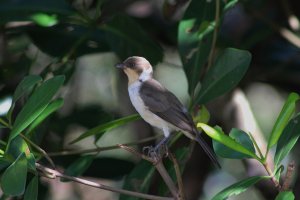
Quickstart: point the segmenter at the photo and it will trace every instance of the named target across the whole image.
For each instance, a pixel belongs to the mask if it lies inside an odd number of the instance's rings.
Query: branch
[[[263,165],[267,172],[270,177],[271,175],[271,180],[276,188],[279,190],[277,191],[281,191],[281,186],[279,182],[278,182],[274,176],[274,175],[267,162],[263,164]]]
[[[293,161],[289,163],[288,166],[286,173],[286,175],[283,182],[282,186],[281,191],[285,191],[289,190],[290,182],[291,184],[292,175],[295,169],[295,162]]]
[[[41,175],[43,175],[48,178],[55,179],[58,177],[73,181],[78,183],[97,188],[114,192],[121,194],[132,196],[144,199],[159,200],[173,200],[173,198],[156,196],[157,195],[152,195],[144,194],[136,192],[120,189],[115,188],[101,184],[97,183],[84,179],[65,175],[61,173],[56,170],[51,169],[44,166],[38,163],[36,163],[36,167],[39,171]]]
[[[182,179],[180,170],[179,165],[176,158],[173,154],[169,152],[168,155],[171,161],[173,162],[175,171],[178,184],[179,192],[179,199],[184,200],[185,198],[183,188],[184,188]]]

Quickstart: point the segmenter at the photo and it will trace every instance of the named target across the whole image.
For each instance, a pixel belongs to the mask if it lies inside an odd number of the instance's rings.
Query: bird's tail
[[[217,159],[216,155],[213,151],[201,136],[199,133],[198,133],[195,139],[196,139],[196,140],[201,146],[205,152],[211,160],[216,167],[221,168],[221,166]]]

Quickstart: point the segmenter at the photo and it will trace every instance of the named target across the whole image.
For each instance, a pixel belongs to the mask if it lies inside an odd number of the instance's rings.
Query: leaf
[[[34,92],[29,98],[24,106],[20,112],[17,116],[12,129],[9,139],[10,141],[26,128],[38,117],[47,106],[60,87],[61,87],[64,81],[64,76],[56,76],[44,82],[41,86],[37,88]]]
[[[34,176],[28,185],[26,191],[25,190],[24,200],[37,200],[38,198],[38,176]]]
[[[71,176],[79,176],[83,174],[89,167],[92,163],[95,158],[95,156],[93,155],[85,155],[87,156],[82,156],[78,159],[76,160],[66,169],[65,174]]]
[[[41,26],[48,27],[52,26],[58,23],[58,20],[56,15],[49,15],[45,13],[38,13],[31,15],[31,17],[30,18],[37,24]]]
[[[126,124],[130,122],[135,121],[141,118],[140,117],[138,114],[134,114],[126,117],[115,120],[104,124],[102,124],[91,129],[81,135],[70,143],[73,144],[85,138],[90,136],[97,135],[97,136],[102,135],[107,131],[112,129]]]
[[[285,191],[281,192],[277,195],[275,200],[294,200],[295,198],[294,194],[292,193],[294,192],[288,191]]]
[[[163,56],[162,48],[150,38],[137,23],[126,15],[119,14],[115,16],[103,26],[101,28],[105,33],[106,37],[106,41],[112,50],[123,60],[130,56],[136,55],[145,57],[154,65],[158,63],[158,62],[162,60]]]
[[[269,150],[270,148],[276,144],[282,133],[289,120],[293,114],[295,110],[296,103],[299,99],[299,95],[296,93],[290,93],[279,115],[272,130],[268,143],[267,149]]]
[[[26,157],[30,152],[29,148],[26,142],[20,136],[16,136],[15,138],[11,140],[5,153],[5,156],[13,160],[17,159],[17,158],[21,153],[25,153]]]
[[[131,191],[136,191],[142,193],[147,193],[149,189],[152,178],[155,172],[155,169],[153,165],[147,161],[143,160],[141,160],[131,172],[125,179],[123,186],[123,189]],[[126,195],[120,195],[120,200],[138,200],[139,198]]]
[[[260,160],[256,155],[256,154],[246,148],[236,141],[230,137],[224,134],[221,130],[215,129],[211,127],[208,125],[202,123],[198,123],[197,126],[197,127],[202,129],[208,136],[217,141],[232,149],[236,151],[247,155],[258,160]]]
[[[227,48],[217,57],[215,62],[210,68],[205,76],[200,90],[196,98],[196,103],[204,104],[212,100],[217,97],[222,95],[229,91],[236,86],[245,74],[249,66],[251,59],[251,55],[248,51],[231,48]]]
[[[1,178],[1,187],[3,191],[6,195],[17,196],[24,194],[26,181],[27,173],[27,161],[26,157],[24,153],[21,153],[17,159],[5,170]]]
[[[5,158],[1,157],[0,158],[0,171],[3,171],[1,170],[7,167],[11,164],[11,162]]]
[[[40,76],[36,75],[29,75],[23,78],[23,79],[18,85],[14,93],[13,98],[13,102],[15,102],[21,97],[25,94],[30,92],[36,84],[42,81],[42,78]]]
[[[200,73],[204,66],[207,61],[210,52],[212,41],[212,34],[214,29],[215,7],[215,1],[211,2],[207,2],[206,0],[193,0],[190,4],[186,11],[182,20],[180,21],[178,29],[178,42],[179,52],[183,65],[186,76],[188,80],[189,89],[189,93],[192,94],[196,86],[200,79]]]
[[[284,129],[279,139],[277,144],[276,151],[274,159],[275,169],[277,168],[277,167],[280,163],[288,154],[294,146],[296,143],[300,135],[300,113],[298,113],[293,119],[292,118]]]
[[[44,121],[47,117],[60,108],[61,108],[64,102],[64,100],[60,98],[58,99],[57,99],[48,104],[47,106],[42,112],[32,123],[28,128],[26,131],[26,134],[29,134],[31,132]]]
[[[251,186],[260,181],[265,179],[269,179],[271,177],[265,176],[253,176],[255,177],[251,177],[238,182],[226,188],[217,194],[211,199],[214,200],[223,200],[233,195],[237,195],[245,191]]]
[[[215,140],[213,140],[213,147],[217,155],[222,156],[220,157],[235,159],[252,158],[252,157],[246,154],[238,152],[230,148]],[[230,131],[229,135],[230,137],[247,149],[255,154],[255,148],[248,134],[241,130],[234,128]]]

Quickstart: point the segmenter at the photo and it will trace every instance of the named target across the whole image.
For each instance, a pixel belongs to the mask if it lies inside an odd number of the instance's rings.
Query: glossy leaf
[[[147,161],[143,160],[141,160],[131,172],[125,179],[123,187],[123,189],[143,193],[147,193],[149,189],[152,179],[153,176],[155,172],[155,168],[152,164]],[[120,195],[120,200],[135,200],[139,199],[139,198],[126,195]]]
[[[24,199],[25,200],[37,200],[38,198],[38,176],[34,176],[28,185],[25,192]]]
[[[6,153],[5,151],[5,156],[14,160],[22,153],[25,153],[26,157],[30,152],[29,148],[27,144],[24,140],[24,139],[19,136],[17,136],[13,139],[12,139],[7,148]]]
[[[158,64],[157,63],[162,60],[163,56],[162,48],[149,37],[137,23],[126,15],[116,15],[109,21],[105,25],[100,28],[105,31],[106,41],[112,50],[123,60],[130,56],[136,55],[146,57],[152,65]]]
[[[274,159],[275,168],[277,168],[277,167],[280,163],[288,154],[294,146],[296,143],[300,135],[300,113],[299,113],[292,119],[291,119],[283,131],[279,139],[277,144],[276,151]]]
[[[41,86],[37,88],[34,92],[29,98],[20,112],[17,116],[15,122],[14,122],[12,131],[11,131],[9,140],[11,140],[15,137],[32,123],[43,111],[47,106],[53,97],[57,92],[62,85],[64,81],[64,76],[57,76],[55,77],[50,79],[44,82]]]
[[[15,102],[21,97],[25,94],[30,92],[36,84],[42,81],[42,78],[40,76],[36,75],[29,75],[23,78],[23,79],[18,85],[14,93],[13,98],[13,102]]]
[[[179,54],[180,54],[186,76],[188,78],[189,92],[191,95],[200,79],[201,71],[206,62],[210,52],[212,41],[212,34],[215,26],[214,22],[215,12],[215,1],[209,2],[205,0],[193,0],[190,4],[186,11],[184,16],[182,20],[180,21],[178,29],[178,36]]]
[[[82,156],[78,159],[76,160],[66,169],[65,174],[72,176],[79,176],[83,174],[81,173],[84,173],[92,163],[95,157],[94,155],[85,155],[87,156]]]
[[[276,144],[282,133],[289,120],[294,113],[295,109],[296,103],[299,99],[299,95],[295,93],[291,93],[288,97],[277,119],[273,128],[269,139],[267,148],[269,149]]]
[[[24,153],[23,153],[19,155],[19,156],[4,172],[1,178],[1,187],[3,191],[6,195],[17,196],[24,194],[27,175],[27,161],[26,157]]]
[[[197,127],[202,129],[206,134],[214,140],[215,140],[236,151],[249,156],[256,159],[259,159],[253,152],[246,148],[236,141],[230,137],[224,134],[221,130],[212,128],[208,125],[202,123],[198,123],[197,126]]]
[[[262,180],[270,178],[271,177],[263,176],[253,176],[255,177],[251,177],[238,182],[226,188],[213,197],[212,200],[222,200],[226,199],[231,196],[240,194],[241,193],[247,190],[249,187]]]
[[[227,48],[217,57],[215,62],[210,68],[206,74],[203,80],[199,93],[196,98],[196,103],[204,104],[212,100],[217,97],[222,95],[229,91],[236,86],[245,74],[249,66],[251,59],[251,55],[248,51],[231,48]]]
[[[87,137],[96,135],[99,136],[103,135],[105,132],[112,129],[126,124],[130,122],[135,121],[141,118],[140,117],[140,116],[136,114],[115,120],[104,124],[102,124],[91,129],[81,135],[77,138],[71,142],[71,144],[75,143]]]
[[[220,157],[235,159],[252,158],[252,157],[246,154],[238,152],[234,150],[215,140],[213,140],[213,147],[217,155],[222,156]],[[255,154],[255,148],[248,134],[241,130],[234,128],[230,131],[229,136],[237,142],[241,144],[242,146],[250,151]]]
[[[27,134],[34,130],[37,126],[38,126],[50,115],[57,110],[63,106],[64,100],[60,98],[58,99],[57,99],[48,104],[47,106],[42,112],[33,122],[28,128],[26,131]]]
[[[275,200],[294,200],[295,198],[295,196],[292,191],[282,191],[284,192],[280,192],[276,197]]]

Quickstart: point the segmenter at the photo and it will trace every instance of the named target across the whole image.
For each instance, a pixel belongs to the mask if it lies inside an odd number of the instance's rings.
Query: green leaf
[[[5,158],[1,157],[0,158],[0,171],[5,168],[9,166],[12,162],[11,162]]]
[[[204,0],[193,0],[190,4],[186,11],[184,16],[182,20],[180,21],[178,29],[178,42],[179,52],[188,81],[189,89],[189,93],[192,94],[196,86],[200,79],[201,71],[206,62],[210,52],[212,41],[212,35],[215,25],[214,21],[215,17],[215,1],[211,2]]]
[[[162,60],[163,56],[162,48],[146,34],[142,28],[133,20],[126,15],[116,15],[101,28],[105,33],[106,37],[106,41],[112,50],[123,60],[130,56],[137,55],[145,57],[154,65],[155,64]]]
[[[215,140],[213,140],[213,147],[217,155],[222,156],[220,157],[235,159],[252,158],[252,157],[246,154],[238,152],[234,150]],[[230,137],[247,149],[255,154],[255,148],[248,134],[241,130],[234,128],[230,131],[229,135]]]
[[[294,146],[296,143],[300,135],[300,113],[299,113],[292,119],[291,119],[283,131],[279,139],[277,144],[276,151],[274,159],[275,168],[277,168],[277,167],[280,163],[288,154]]]
[[[30,17],[33,21],[34,22],[39,25],[42,26],[47,27],[52,26],[58,23],[58,20],[56,15],[49,15],[45,13],[37,13],[30,16],[32,17]]]
[[[24,199],[25,200],[37,200],[38,198],[38,176],[34,176],[28,185],[25,192]]]
[[[294,192],[288,191],[285,191],[281,192],[277,195],[275,200],[294,200],[295,198],[294,194],[292,193]]]
[[[11,140],[5,153],[5,156],[12,159],[13,160],[15,160],[21,153],[25,153],[26,156],[26,152],[30,152],[27,144],[24,140],[24,139],[19,136],[16,136],[15,138]]]
[[[15,102],[21,97],[25,94],[29,93],[33,88],[36,84],[42,81],[42,78],[40,76],[36,75],[29,75],[23,78],[23,79],[18,85],[14,93],[13,98],[13,102]]]
[[[26,134],[29,134],[31,132],[44,121],[47,117],[60,108],[61,108],[64,102],[64,100],[60,98],[58,99],[57,99],[48,104],[47,106],[42,112],[33,122],[28,128],[26,131]]]
[[[271,177],[265,176],[253,176],[255,177],[251,177],[238,182],[226,188],[213,197],[212,200],[222,200],[226,199],[231,196],[233,195],[237,195],[247,190],[249,187],[262,180],[270,178]]]
[[[260,160],[256,155],[256,154],[251,151],[243,146],[239,143],[230,137],[224,134],[221,130],[212,128],[208,125],[202,123],[198,123],[197,126],[198,127],[202,129],[208,136],[217,141],[234,150],[243,154],[245,154],[249,156],[258,160]]]
[[[133,114],[135,115],[132,115],[122,118],[106,123],[95,127],[89,130],[81,135],[77,138],[71,142],[71,144],[75,143],[85,138],[90,136],[97,135],[97,136],[102,135],[107,131],[112,129],[126,124],[130,122],[135,121],[141,118],[140,117],[138,114]]]
[[[89,167],[92,163],[95,157],[94,155],[85,155],[87,156],[83,156],[76,160],[66,169],[65,174],[71,176],[79,176],[83,174]]]
[[[200,90],[196,98],[196,103],[204,104],[212,100],[217,97],[222,95],[229,91],[236,86],[245,74],[249,66],[251,59],[251,55],[248,51],[231,48],[227,48],[217,57],[215,62],[210,68],[205,76]]]
[[[27,161],[26,157],[24,153],[23,153],[19,155],[19,156],[4,172],[1,178],[1,187],[3,191],[6,195],[17,196],[24,194],[26,181],[27,173]]]
[[[290,93],[288,97],[277,119],[273,128],[269,139],[267,148],[268,150],[273,146],[276,144],[282,133],[289,120],[293,114],[295,110],[296,103],[299,99],[299,95],[296,93]]]
[[[123,189],[131,191],[136,191],[142,193],[147,193],[149,189],[151,182],[152,179],[155,172],[155,168],[152,164],[147,161],[143,160],[141,160],[127,177],[126,177],[123,185]],[[138,200],[139,198],[126,195],[120,195],[120,200]]]
[[[10,134],[9,140],[11,140],[15,137],[32,123],[42,112],[47,106],[60,87],[61,87],[64,81],[64,76],[56,76],[46,81],[39,87],[38,87],[30,97],[20,112],[17,116]]]

